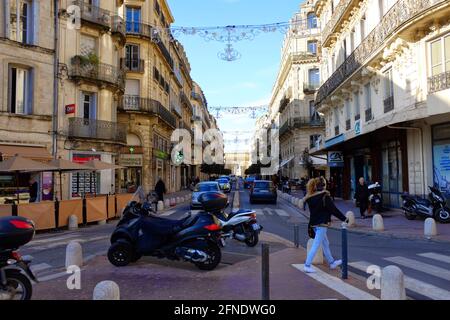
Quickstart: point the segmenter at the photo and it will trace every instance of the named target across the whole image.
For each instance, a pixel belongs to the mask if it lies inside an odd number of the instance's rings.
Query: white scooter
[[[227,213],[223,212],[215,216],[219,219],[219,225],[221,226],[223,234],[222,233],[222,238],[229,239],[235,239],[241,242],[245,242],[247,246],[252,247],[256,246],[259,240],[259,233],[262,231],[263,227],[257,223],[256,216],[256,212],[253,210],[246,209],[242,209],[235,212]]]

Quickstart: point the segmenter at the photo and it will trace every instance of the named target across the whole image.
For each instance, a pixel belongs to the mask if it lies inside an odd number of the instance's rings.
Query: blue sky
[[[207,42],[199,36],[182,36],[178,39],[183,43],[191,64],[193,79],[199,83],[203,90],[210,106],[254,106],[268,103],[280,63],[281,47],[284,35],[279,32],[267,34],[262,34],[252,41],[243,40],[232,45],[242,54],[241,59],[233,62],[226,62],[219,59],[216,55],[225,48],[225,44],[217,42]],[[287,22],[299,8],[301,0],[167,0],[175,19],[173,26],[209,26],[244,25],[266,24],[280,22]],[[254,120],[245,115],[224,115],[219,119],[219,125],[222,131],[251,131],[254,127]],[[225,145],[226,151],[246,149],[242,142],[240,145],[230,144]],[[250,138],[251,134],[241,134],[240,137]],[[231,139],[234,137],[226,134],[225,139]]]

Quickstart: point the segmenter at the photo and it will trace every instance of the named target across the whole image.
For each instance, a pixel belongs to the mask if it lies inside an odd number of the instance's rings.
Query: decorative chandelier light
[[[226,107],[218,106],[208,107],[208,110],[215,115],[215,118],[218,119],[222,117],[222,113],[235,114],[233,115],[246,114],[250,114],[250,118],[254,119],[258,118],[260,114],[268,112],[269,107],[266,105],[262,105],[260,106],[238,107]]]

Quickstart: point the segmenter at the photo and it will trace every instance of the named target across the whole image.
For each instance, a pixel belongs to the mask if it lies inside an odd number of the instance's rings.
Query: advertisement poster
[[[52,173],[50,172],[44,172],[42,175],[42,201],[52,201],[53,199],[53,192],[52,187],[53,189]]]
[[[446,193],[450,195],[450,143],[446,144],[436,144],[434,147],[434,181],[436,186]]]

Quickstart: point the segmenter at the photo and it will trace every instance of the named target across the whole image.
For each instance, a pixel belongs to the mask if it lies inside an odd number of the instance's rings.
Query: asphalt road
[[[358,234],[349,232],[348,237],[349,246],[348,251],[350,263],[363,262],[382,267],[393,264],[399,265],[407,276],[432,286],[431,290],[438,295],[442,291],[432,289],[436,287],[444,289],[443,294],[450,294],[450,247],[448,243],[441,243],[418,240],[409,240],[395,239],[383,236]],[[37,235],[32,242],[20,249],[23,255],[29,254],[34,257],[33,264],[39,279],[50,279],[54,276],[64,272],[66,246],[72,239],[81,242],[85,261],[99,255],[105,255],[109,246],[109,238],[118,221],[112,221],[106,225],[100,226],[90,226],[71,232],[48,233]],[[247,190],[242,190],[240,194],[240,208],[251,208],[256,210],[259,223],[264,226],[264,231],[275,234],[293,242],[294,238],[294,225],[299,225],[300,246],[305,247],[308,239],[307,232],[307,218],[302,215],[299,210],[285,200],[279,199],[277,205],[263,204],[250,205]],[[244,244],[233,240],[228,242],[223,251],[223,264],[231,264],[260,255],[260,247],[249,248]],[[341,257],[341,231],[330,229],[328,234],[331,244],[331,249],[336,259]],[[165,213],[170,219],[179,219],[188,213],[190,204],[186,203],[170,210]],[[350,271],[367,278],[367,273],[350,266]],[[422,295],[406,290],[409,296],[415,298],[426,298]],[[273,245],[272,250],[282,250],[283,245]]]
[[[450,292],[450,245],[446,243],[433,242],[424,240],[394,239],[386,236],[368,235],[348,232],[348,251],[349,263],[364,262],[382,267],[395,264],[401,268],[406,276],[419,280]],[[265,204],[249,204],[249,191],[245,190],[240,192],[240,208],[251,208],[257,210],[259,222],[263,225],[264,230],[278,235],[293,242],[294,238],[294,225],[299,224],[299,233],[300,245],[305,248],[309,238],[307,232],[307,218],[303,216],[297,208],[283,199],[278,199],[277,205]],[[331,245],[331,249],[335,258],[341,258],[341,231],[330,229],[328,235]],[[407,295],[413,298],[425,299],[425,297],[414,292],[407,290]],[[361,276],[367,277],[366,273],[350,266],[349,270]]]

